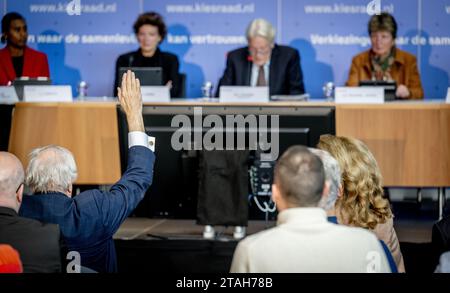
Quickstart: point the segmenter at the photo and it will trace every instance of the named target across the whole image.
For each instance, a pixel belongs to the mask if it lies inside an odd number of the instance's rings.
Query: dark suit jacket
[[[297,50],[286,46],[275,45],[272,51],[270,63],[269,82],[269,87],[270,95],[296,95],[305,93],[302,70],[300,63],[300,56]],[[247,46],[228,53],[226,68],[217,88],[216,96],[219,96],[220,86],[249,86],[251,83],[251,75],[252,63],[249,57],[249,50]]]
[[[450,216],[448,216],[433,225],[432,232],[432,247],[433,261],[436,266],[439,262],[439,258],[441,254],[445,252],[450,251]]]
[[[58,226],[53,224],[44,224],[35,220],[19,217],[17,213],[12,209],[4,207],[0,207],[0,243],[4,244],[8,244],[18,251],[23,265],[24,272],[29,273],[50,273],[61,272],[60,241],[60,232]]]
[[[117,96],[117,88],[120,84],[122,77],[118,76],[120,67],[161,67],[163,71],[163,85],[165,85],[169,80],[172,81],[172,87],[170,91],[171,97],[181,97],[181,90],[179,76],[179,62],[177,56],[173,54],[166,52],[161,51],[157,49],[153,57],[144,57],[139,50],[132,52],[127,53],[119,56],[116,62],[115,80],[114,89],[114,95]]]
[[[26,47],[24,53],[24,60],[22,76],[25,76],[33,78],[40,77],[49,77],[49,67],[47,58],[46,54],[35,50],[28,47]],[[13,82],[16,78],[16,74],[13,66],[12,59],[9,49],[6,47],[0,50],[0,86],[7,85],[9,81]]]
[[[123,222],[131,213],[143,198],[152,181],[153,173],[154,153],[144,146],[135,146],[129,149],[127,169],[120,180],[112,186],[108,193],[97,190],[88,190],[72,198],[60,193],[54,193],[24,196],[20,212],[22,216],[41,220],[46,222],[59,224],[66,245],[69,251],[78,251],[81,256],[81,265],[99,272],[117,272],[117,264],[113,236]]]

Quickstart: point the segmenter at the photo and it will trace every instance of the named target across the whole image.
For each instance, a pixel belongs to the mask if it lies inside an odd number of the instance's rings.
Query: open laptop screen
[[[138,78],[139,79],[141,86],[159,86],[163,85],[162,74],[162,68],[160,67],[120,67],[119,70],[119,76],[118,80],[121,80],[121,76],[128,70],[130,70],[134,72],[137,79]]]

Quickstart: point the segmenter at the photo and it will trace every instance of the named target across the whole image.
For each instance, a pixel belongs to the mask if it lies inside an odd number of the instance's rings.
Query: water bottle
[[[323,90],[324,96],[327,102],[331,102],[334,101],[334,94],[335,86],[333,82],[326,82],[323,87]]]
[[[83,81],[80,81],[78,85],[78,100],[84,100],[87,96],[87,92],[88,86],[87,82]]]
[[[213,83],[209,81],[206,81],[203,85],[201,89],[202,90],[202,94],[204,98],[212,98]]]

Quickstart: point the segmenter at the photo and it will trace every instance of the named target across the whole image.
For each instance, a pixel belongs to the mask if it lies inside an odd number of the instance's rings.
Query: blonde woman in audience
[[[339,163],[342,174],[342,194],[338,198],[336,202],[336,215],[339,223],[351,226],[366,228],[374,232],[380,240],[384,241],[389,248],[394,258],[399,272],[405,272],[403,258],[397,236],[393,226],[393,215],[388,201],[384,196],[381,173],[374,157],[366,145],[357,139],[330,135],[322,135],[318,144],[318,148],[329,152]]]

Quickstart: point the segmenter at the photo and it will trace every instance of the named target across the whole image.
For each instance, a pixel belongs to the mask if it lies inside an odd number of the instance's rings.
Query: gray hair
[[[252,21],[248,26],[246,34],[247,40],[254,37],[258,37],[258,36],[266,39],[269,43],[273,44],[275,39],[275,30],[271,24],[266,20],[261,18]]]
[[[52,191],[65,193],[76,179],[77,177],[77,167],[73,156],[71,152],[65,148],[54,145],[51,145],[35,149],[29,154],[30,160],[26,173],[26,183],[34,193],[36,192],[47,193]]]
[[[305,146],[292,146],[285,151],[276,164],[274,172],[274,182],[278,187],[283,197],[291,206],[300,207],[317,207],[322,197],[325,180],[325,174],[322,162],[319,157],[310,152]]]
[[[320,201],[319,206],[327,211],[332,209],[335,205],[341,184],[341,174],[339,164],[335,158],[331,156],[331,154],[326,151],[318,149],[313,148],[309,148],[309,150],[321,159],[324,166],[325,176],[326,176],[326,180],[330,185],[330,189],[328,197],[325,198]]]

